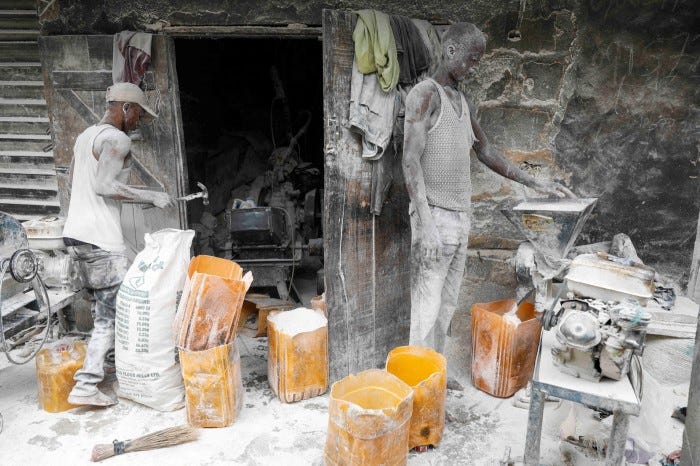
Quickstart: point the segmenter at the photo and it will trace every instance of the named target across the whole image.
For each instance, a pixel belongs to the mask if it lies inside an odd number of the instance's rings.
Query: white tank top
[[[439,92],[441,107],[436,123],[428,132],[424,151],[421,160],[428,204],[455,211],[469,211],[471,203],[470,152],[475,139],[471,123],[469,108],[464,97],[460,92],[462,112],[458,115],[445,91],[441,85],[432,79],[427,79],[432,82]]]
[[[99,196],[96,191],[98,161],[93,154],[93,146],[95,138],[103,131],[109,129],[119,130],[108,124],[90,126],[77,137],[74,147],[74,162],[70,202],[66,221],[63,232],[63,236],[95,245],[102,249],[113,252],[122,252],[125,248],[120,219],[120,205],[117,201]]]

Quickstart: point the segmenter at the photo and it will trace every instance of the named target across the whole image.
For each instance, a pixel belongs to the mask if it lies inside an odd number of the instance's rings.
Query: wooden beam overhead
[[[197,37],[206,36],[238,37],[247,38],[275,38],[308,39],[322,37],[322,27],[311,27],[303,25],[294,25],[292,26],[164,26],[160,32],[173,36]]]
[[[73,71],[57,70],[51,72],[53,86],[57,89],[88,90],[103,91],[113,84],[112,75],[112,70],[97,70]],[[151,90],[155,89],[155,80],[153,71],[147,71],[144,78],[146,90]]]

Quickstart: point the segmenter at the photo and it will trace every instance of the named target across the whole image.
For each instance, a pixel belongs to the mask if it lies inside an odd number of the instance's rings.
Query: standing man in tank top
[[[77,261],[83,283],[91,296],[94,326],[83,366],[75,375],[76,384],[68,398],[69,403],[77,405],[108,406],[118,402],[96,388],[104,377],[104,359],[109,350],[114,347],[115,304],[117,291],[127,270],[127,261],[120,220],[120,201],[125,200],[152,204],[162,209],[174,204],[172,198],[166,193],[133,188],[127,185],[129,172],[131,141],[126,133],[137,128],[142,118],[158,117],[148,106],[144,92],[136,85],[129,83],[117,83],[106,90],[107,109],[101,121],[82,132],[76,139],[71,167],[71,197],[63,234],[65,243],[72,258]]]
[[[470,223],[471,193],[470,168],[470,151],[473,146],[479,160],[498,174],[544,193],[561,197],[576,197],[567,188],[555,182],[535,179],[515,166],[490,144],[463,95],[458,89],[458,84],[474,74],[485,49],[485,36],[472,23],[460,23],[449,26],[443,36],[443,61],[432,77],[419,82],[406,97],[403,167],[410,200],[409,210],[412,233],[411,262],[411,313],[410,344],[429,347],[444,353],[447,334],[456,306],[465,267]]]

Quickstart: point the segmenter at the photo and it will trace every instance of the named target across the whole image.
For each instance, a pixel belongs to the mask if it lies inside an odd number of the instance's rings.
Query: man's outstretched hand
[[[573,192],[563,185],[559,183],[553,181],[545,180],[536,180],[534,185],[531,186],[532,188],[541,193],[552,196],[562,198],[578,198]]]

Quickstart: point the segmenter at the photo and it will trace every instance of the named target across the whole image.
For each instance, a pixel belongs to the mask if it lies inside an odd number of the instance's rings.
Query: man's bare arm
[[[481,127],[474,117],[474,111],[471,112],[471,123],[477,140],[473,146],[479,160],[492,170],[497,173],[507,178],[525,185],[541,192],[559,197],[569,197],[573,198],[577,196],[564,186],[558,183],[547,180],[538,180],[526,173],[515,165],[503,155],[500,151],[490,144],[486,135]]]
[[[420,161],[425,148],[427,136],[433,115],[439,107],[440,103],[437,91],[431,83],[425,81],[418,84],[408,95],[406,101],[403,156],[402,164],[408,193],[418,216],[418,235],[421,240],[424,256],[436,256],[441,242],[426,198],[426,189],[423,172]]]
[[[173,202],[171,197],[165,193],[135,188],[124,183],[119,179],[125,159],[129,153],[131,145],[131,141],[125,134],[114,131],[110,131],[106,134],[98,136],[95,141],[95,152],[99,153],[97,174],[96,191],[98,195],[112,199],[150,203],[162,208],[170,206]]]

